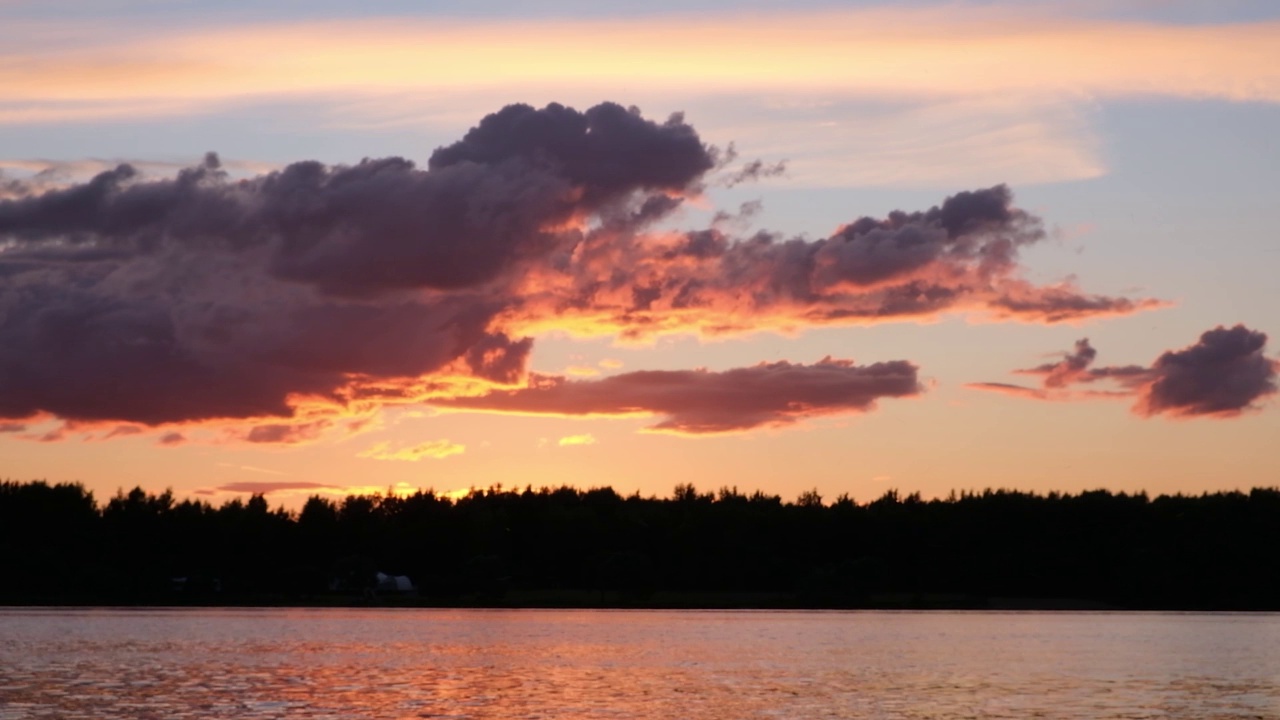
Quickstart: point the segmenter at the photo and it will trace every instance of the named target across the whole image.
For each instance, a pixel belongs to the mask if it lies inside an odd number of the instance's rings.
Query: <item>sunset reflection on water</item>
[[[35,718],[689,718],[1003,718],[1233,718],[1280,717],[1280,615],[1169,614],[358,610],[9,610],[0,613],[0,720]]]

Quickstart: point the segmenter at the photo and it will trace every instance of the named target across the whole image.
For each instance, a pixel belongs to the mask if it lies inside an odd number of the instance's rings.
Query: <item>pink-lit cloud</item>
[[[291,417],[297,396],[329,397],[354,383],[420,376],[455,366],[488,382],[512,382],[522,374],[532,340],[509,337],[496,327],[495,317],[510,301],[505,288],[525,264],[544,262],[568,237],[564,226],[637,193],[681,193],[715,164],[714,154],[679,117],[658,123],[610,103],[580,113],[568,108],[512,106],[488,117],[456,144],[436,150],[425,170],[397,157],[338,168],[307,161],[249,180],[230,181],[215,156],[169,180],[143,180],[126,164],[77,185],[0,202],[0,272],[6,279],[0,295],[9,311],[0,327],[0,357],[11,370],[0,376],[0,417],[24,418],[41,411],[76,420],[127,420],[148,424],[222,418]],[[280,443],[297,435],[281,426],[254,428],[245,439]]]
[[[746,178],[767,171],[707,145],[681,115],[650,121],[637,110],[606,102],[588,109],[512,105],[484,118],[458,142],[435,150],[424,169],[403,158],[370,159],[350,167],[301,162],[252,178],[232,179],[214,155],[168,179],[147,179],[125,164],[80,183],[27,193],[0,203],[0,419],[19,421],[48,414],[87,428],[97,424],[135,428],[244,421],[225,435],[252,443],[309,443],[330,432],[358,432],[380,405],[504,397],[494,389],[522,387],[536,335],[548,329],[645,341],[670,332],[709,335],[924,319],[950,313],[1029,322],[1076,322],[1157,307],[1158,301],[1087,294],[1068,284],[1038,286],[1026,281],[1018,253],[1046,236],[1039,218],[1015,206],[1005,185],[956,193],[929,209],[858,218],[816,241],[763,232],[739,238],[731,212],[696,231],[655,230],[717,176]],[[641,405],[639,411],[672,416],[655,428],[692,433],[784,424],[809,413],[778,410],[765,404],[736,426],[710,409]],[[803,398],[809,370],[769,373],[771,397],[781,398],[792,381]],[[823,363],[822,377],[857,374],[839,363]],[[801,403],[821,414],[822,402],[807,398]]]
[[[826,238],[812,241],[761,232],[741,239],[715,228],[681,233],[644,233],[644,227],[665,210],[650,203],[615,215],[580,240],[564,260],[536,267],[521,278],[520,301],[503,316],[513,327],[530,334],[553,328],[584,335],[609,335],[638,340],[678,332],[720,335],[770,329],[793,330],[815,325],[849,325],[934,318],[945,313],[964,313],[987,319],[1045,323],[1072,323],[1163,307],[1162,301],[1086,294],[1069,282],[1039,287],[1024,279],[1019,251],[1046,238],[1040,219],[1014,206],[1012,194],[1005,185],[957,193],[924,212],[892,211],[882,218],[860,217]]]

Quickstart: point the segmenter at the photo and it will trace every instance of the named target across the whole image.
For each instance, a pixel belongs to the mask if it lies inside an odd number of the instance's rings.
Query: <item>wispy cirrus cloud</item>
[[[280,476],[287,476],[288,473],[281,471],[247,465],[239,465],[231,463],[218,463],[219,467],[224,467],[236,469],[248,472]]]
[[[1014,371],[1018,374],[1041,378],[1041,387],[1037,388],[1004,383],[972,383],[971,388],[1043,400],[1069,400],[1103,397],[1132,399],[1134,413],[1146,417],[1161,415],[1183,418],[1198,417],[1234,417],[1248,411],[1259,409],[1259,403],[1277,392],[1276,378],[1280,373],[1280,362],[1264,355],[1267,335],[1238,324],[1232,328],[1218,327],[1203,333],[1197,342],[1183,349],[1165,351],[1149,366],[1134,365],[1093,367],[1097,352],[1087,339],[1078,340],[1073,351],[1064,354],[1059,361]],[[1117,389],[1092,390],[1094,383],[1112,383]]]
[[[337,486],[312,482],[278,481],[244,481],[224,484],[211,489],[216,492],[259,494],[264,495],[297,491],[337,490]]]
[[[788,183],[944,187],[1001,181],[1025,184],[1097,177],[1107,169],[1091,115],[1097,99],[1163,97],[1275,103],[1280,100],[1276,21],[1209,25],[1168,24],[1088,17],[1025,3],[719,13],[707,12],[604,19],[530,19],[387,17],[328,21],[149,26],[146,22],[34,23],[15,20],[0,29],[1,124],[120,121],[222,112],[254,103],[288,107],[333,125],[368,129],[395,126],[455,127],[516,95],[529,101],[591,104],[625,86],[631,99],[646,106],[693,111],[714,137],[735,138],[773,157],[789,159]]]
[[[1047,91],[1109,95],[1162,95],[1280,102],[1280,50],[1273,44],[1280,22],[1195,26],[1073,17],[1025,6],[884,8],[721,15],[712,13],[616,19],[518,21],[487,19],[376,18],[321,22],[230,25],[152,32],[131,26],[77,35],[65,27],[16,23],[7,30],[7,62],[0,75],[8,104],[156,100],[212,102],[285,94],[362,93],[554,86],[602,89],[660,87],[694,93],[721,91],[941,96],[1041,94]],[[450,71],[423,73],[422,68],[444,68]]]

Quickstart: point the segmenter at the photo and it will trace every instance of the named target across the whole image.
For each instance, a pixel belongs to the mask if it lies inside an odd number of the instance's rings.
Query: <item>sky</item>
[[[406,3],[0,0],[0,478],[82,483],[102,499],[134,486],[217,502],[258,493],[290,508],[314,494],[570,485],[665,496],[677,485],[871,500],[891,488],[937,498],[959,489],[1202,493],[1280,484],[1280,410],[1276,406],[1280,321],[1280,8],[1266,1],[850,2],[653,2],[623,10],[588,2]]]

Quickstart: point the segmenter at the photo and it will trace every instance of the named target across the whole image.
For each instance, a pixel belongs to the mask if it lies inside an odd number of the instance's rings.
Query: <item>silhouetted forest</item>
[[[24,604],[225,604],[588,605],[672,607],[965,607],[1215,609],[1280,610],[1280,489],[1155,497],[1104,491],[1045,495],[1005,490],[961,493],[940,501],[892,492],[860,504],[844,496],[827,503],[814,491],[786,503],[779,496],[725,489],[711,495],[681,484],[671,498],[622,497],[609,488],[480,489],[457,501],[428,492],[407,496],[311,497],[299,512],[271,508],[261,495],[218,505],[135,489],[100,504],[79,484],[0,481],[0,602]],[[395,575],[410,578],[413,590],[395,586]]]

